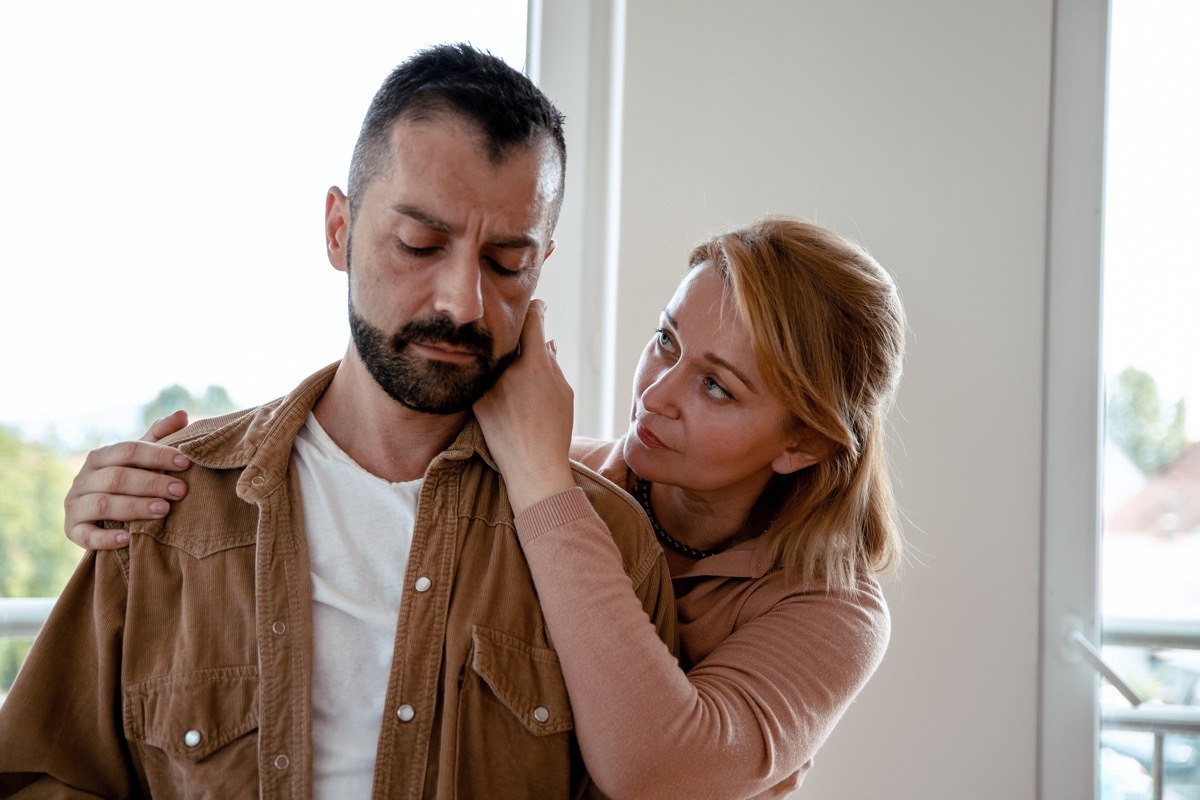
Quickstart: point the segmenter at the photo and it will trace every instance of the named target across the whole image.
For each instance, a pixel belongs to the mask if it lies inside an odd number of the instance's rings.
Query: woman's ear
[[[836,449],[836,443],[809,426],[799,422],[796,429],[791,435],[792,443],[781,452],[771,463],[772,469],[779,474],[790,474],[813,465],[832,454]]]

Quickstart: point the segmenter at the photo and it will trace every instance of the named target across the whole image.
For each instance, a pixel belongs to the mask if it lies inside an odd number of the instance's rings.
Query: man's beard
[[[349,312],[350,332],[360,358],[373,378],[388,395],[406,407],[420,412],[440,415],[457,413],[468,409],[492,386],[503,371],[515,358],[515,350],[498,358],[494,355],[494,339],[479,323],[457,326],[447,316],[439,315],[410,321],[391,337],[358,314],[351,300]],[[450,346],[471,351],[475,357],[474,362],[452,363],[433,360],[411,353],[409,343]]]

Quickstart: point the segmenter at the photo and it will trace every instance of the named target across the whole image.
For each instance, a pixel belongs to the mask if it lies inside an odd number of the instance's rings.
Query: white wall
[[[912,547],[911,563],[887,589],[894,616],[893,644],[880,671],[821,752],[801,796],[809,800],[875,798],[1033,798],[1037,790],[1037,749],[1041,448],[1052,0],[915,0],[911,2],[823,0],[629,0],[614,39],[624,38],[620,152],[617,333],[613,428],[624,430],[634,365],[696,239],[767,212],[793,213],[827,224],[862,243],[897,276],[912,327],[907,370],[893,418],[895,475]]]

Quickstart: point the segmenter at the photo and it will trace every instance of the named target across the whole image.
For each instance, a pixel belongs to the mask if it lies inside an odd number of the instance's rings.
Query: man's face
[[[376,383],[393,399],[415,410],[439,415],[464,411],[489,388],[513,355],[542,264],[553,248],[549,221],[562,167],[549,139],[530,148],[515,148],[497,165],[486,156],[476,127],[456,116],[445,114],[430,120],[395,122],[390,165],[365,185],[351,226],[348,199],[334,188],[327,199],[326,235],[332,264],[349,272],[350,326],[356,355]]]

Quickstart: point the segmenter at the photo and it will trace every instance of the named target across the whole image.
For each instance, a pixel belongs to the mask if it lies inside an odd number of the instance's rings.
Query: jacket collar
[[[242,469],[237,489],[239,496],[249,502],[254,502],[276,491],[287,478],[294,440],[317,401],[332,381],[340,362],[335,362],[309,376],[287,395],[255,408],[200,421],[162,441],[177,447],[198,465],[213,469]],[[449,447],[434,459],[426,473],[444,463],[465,460],[477,454],[492,468],[496,468],[478,424],[473,417],[459,433]]]

